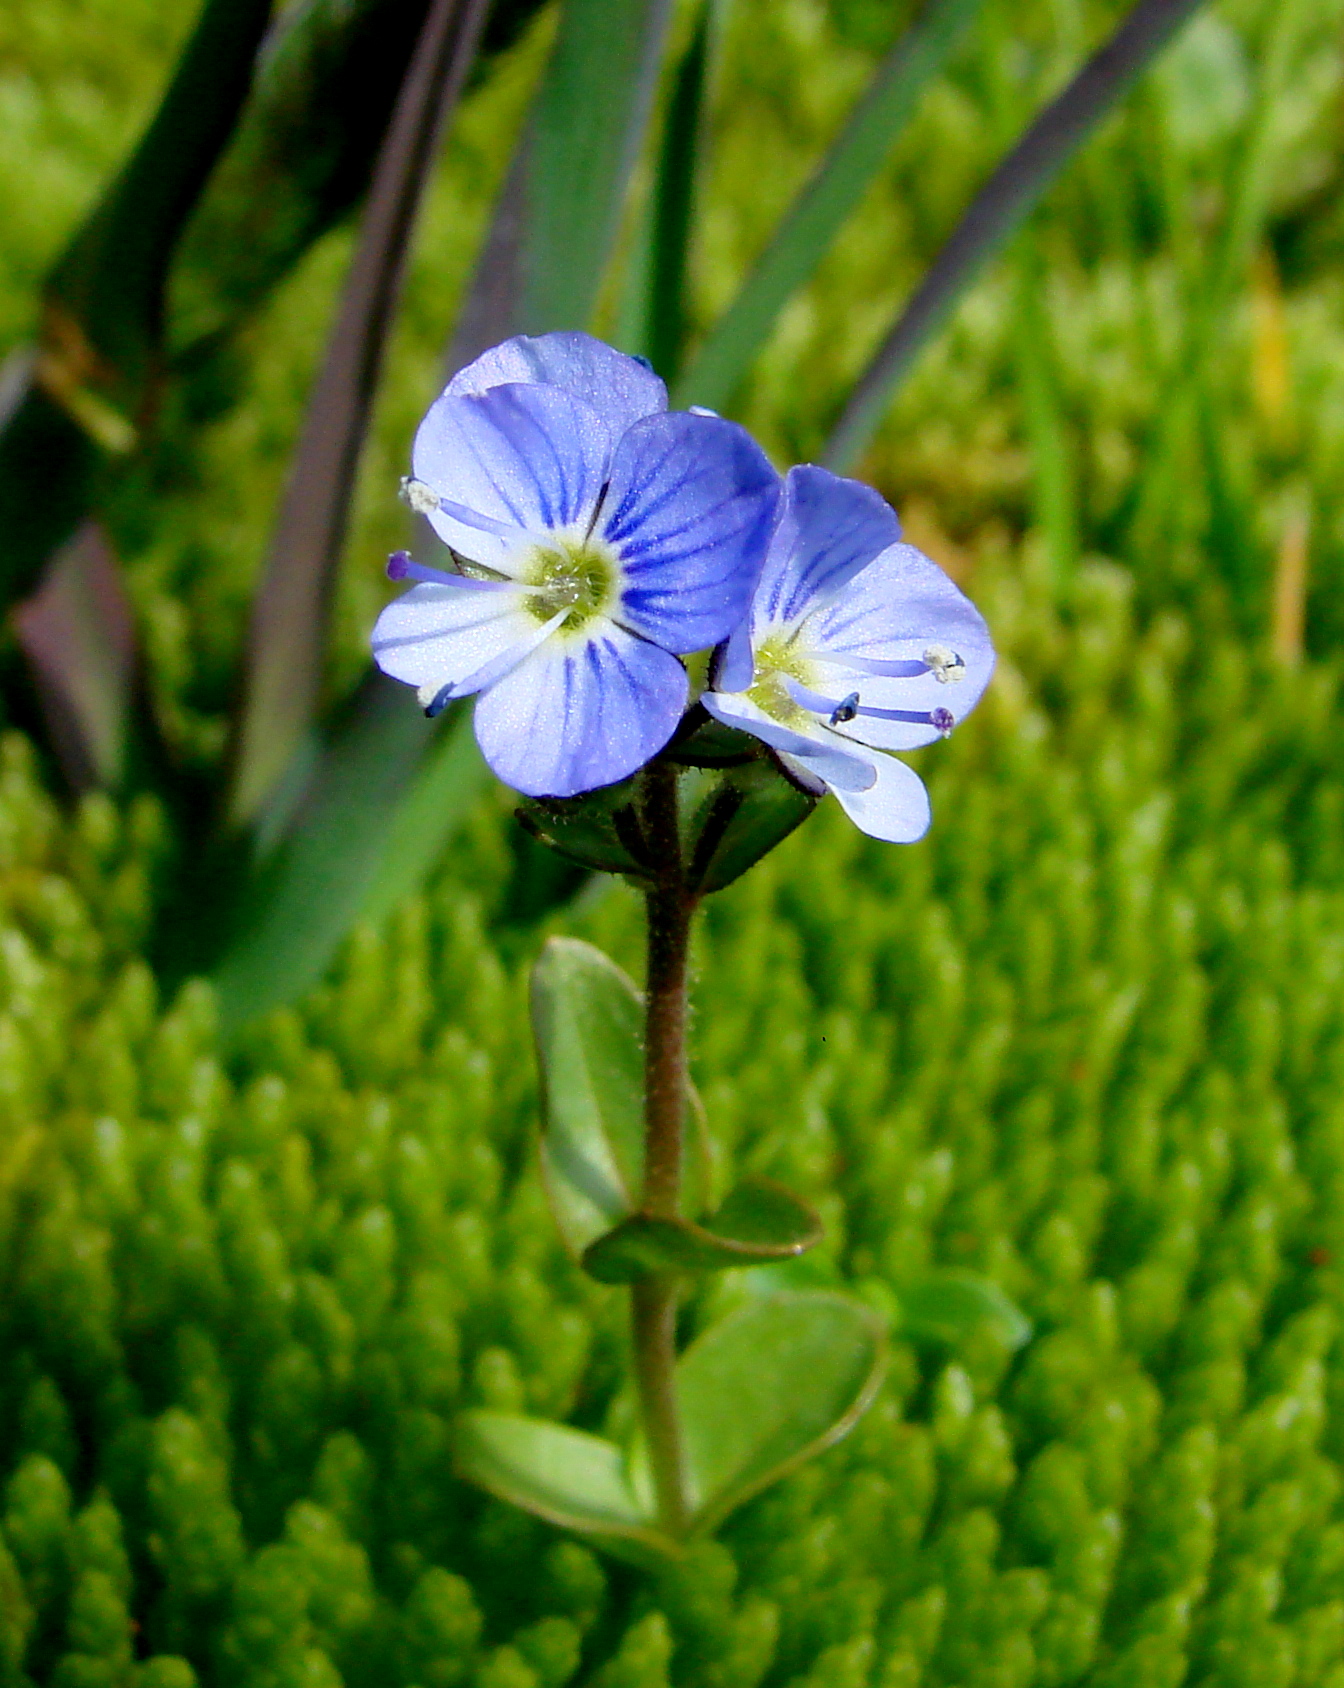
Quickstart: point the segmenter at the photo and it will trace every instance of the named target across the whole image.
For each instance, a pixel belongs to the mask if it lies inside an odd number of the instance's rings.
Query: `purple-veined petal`
[[[765,538],[777,500],[778,478],[758,446],[740,425],[683,412],[645,418],[628,431],[616,449],[598,529],[621,556],[625,577],[618,616],[622,623],[669,651],[687,653],[718,644],[744,618],[758,574]]]
[[[876,759],[877,775],[873,785],[864,791],[835,789],[835,795],[850,818],[864,832],[879,840],[897,843],[912,843],[923,837],[930,825],[931,813],[927,792],[920,777],[905,764],[892,757],[879,755]]]
[[[993,672],[995,657],[988,629],[978,610],[932,560],[908,544],[898,544],[883,552],[849,581],[844,592],[817,608],[803,623],[796,642],[799,653],[811,666],[818,689],[859,690],[861,700],[877,707],[927,711],[946,706],[960,721],[979,700]],[[929,651],[959,656],[963,665],[955,679],[941,680],[933,669],[917,676],[875,675],[858,667],[846,669],[847,656],[878,663],[921,662]]]
[[[391,677],[414,686],[428,696],[436,695],[446,686],[461,686],[477,673],[521,646],[522,652],[540,624],[527,609],[525,593],[514,585],[467,581],[418,584],[382,609],[371,636],[376,664]]]
[[[480,695],[475,710],[475,734],[486,761],[503,782],[528,795],[565,797],[613,783],[636,771],[664,746],[677,727],[686,701],[689,681],[679,660],[601,617],[573,636],[560,633],[547,640],[501,682]]]
[[[552,531],[585,526],[595,508],[607,473],[611,436],[607,423],[583,401],[552,386],[508,384],[471,396],[443,396],[433,404],[417,432],[413,452],[414,475],[444,502],[427,516],[444,542],[472,560],[514,575],[523,555]]]
[[[842,589],[866,564],[900,540],[900,525],[895,513],[874,489],[810,464],[790,469],[753,606],[753,621],[758,629],[773,625],[792,625],[816,603]]]
[[[833,788],[861,790],[874,782],[874,758],[857,749],[852,752],[838,741],[838,737],[818,722],[810,733],[793,730],[776,721],[745,695],[707,692],[699,699],[707,711],[725,724],[746,731],[788,758],[800,760],[814,777]]]
[[[450,395],[479,394],[506,383],[541,384],[559,387],[581,400],[609,421],[615,439],[641,418],[667,410],[667,392],[663,381],[643,363],[586,334],[572,331],[561,331],[534,337],[519,335],[488,350],[453,377],[445,391]]]

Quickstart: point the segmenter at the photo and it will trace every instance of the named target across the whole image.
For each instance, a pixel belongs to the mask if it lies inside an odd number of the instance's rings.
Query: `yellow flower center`
[[[754,681],[746,694],[762,711],[783,725],[796,728],[809,720],[808,712],[791,697],[784,682],[791,678],[806,686],[809,679],[807,667],[790,642],[780,637],[765,639],[755,653]]]
[[[614,608],[618,595],[618,568],[611,552],[588,541],[558,539],[552,547],[536,549],[524,579],[533,589],[527,599],[527,609],[540,622],[550,621],[559,611],[569,612],[563,625],[566,631],[576,630],[598,615]]]

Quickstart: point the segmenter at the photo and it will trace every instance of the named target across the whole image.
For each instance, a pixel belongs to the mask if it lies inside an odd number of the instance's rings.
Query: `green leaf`
[[[246,884],[236,905],[225,904],[221,921],[228,943],[211,972],[223,1028],[230,1033],[258,1014],[294,999],[319,978],[357,921],[378,918],[398,899],[412,894],[454,830],[464,821],[487,778],[466,713],[456,712],[434,725],[408,704],[403,688],[378,676],[364,694],[365,707],[354,709],[320,757],[307,795],[280,841]]]
[[[933,1272],[906,1287],[899,1296],[902,1313],[901,1333],[913,1339],[954,1346],[980,1331],[988,1331],[1008,1349],[1019,1349],[1029,1341],[1034,1327],[1017,1306],[990,1280],[970,1272],[951,1270]]]
[[[875,178],[923,88],[936,76],[982,0],[931,0],[923,14],[887,57],[823,164],[789,210],[767,248],[724,316],[715,326],[674,391],[674,403],[724,408],[769,335],[781,308],[810,279],[838,233]]]
[[[750,1302],[698,1338],[677,1363],[677,1386],[682,1415],[684,1461],[696,1535],[711,1533],[729,1512],[844,1436],[873,1401],[884,1370],[886,1353],[883,1323],[869,1308],[840,1296],[818,1293]],[[641,1497],[649,1491],[645,1455],[639,1447],[632,1458],[632,1480]]]
[[[726,771],[700,806],[687,833],[688,882],[702,894],[720,890],[737,879],[800,825],[817,805],[818,797],[795,786],[771,757],[761,757]]]
[[[628,184],[646,126],[667,30],[670,0],[565,0],[547,69],[508,173],[448,357],[454,370],[510,334],[588,328],[616,238]]]
[[[688,42],[674,71],[651,190],[634,252],[628,263],[620,333],[617,338],[622,349],[646,359],[669,384],[679,372],[688,331],[688,272],[709,68],[719,8],[714,0],[701,0]]]
[[[592,1276],[605,1283],[626,1283],[661,1272],[702,1272],[773,1263],[800,1255],[820,1241],[822,1229],[818,1216],[806,1203],[772,1180],[753,1179],[738,1185],[705,1224],[634,1214],[587,1248],[581,1263]]]
[[[644,1566],[678,1555],[679,1547],[657,1529],[651,1513],[638,1498],[628,1477],[625,1455],[615,1444],[564,1425],[519,1415],[476,1410],[461,1414],[455,1421],[453,1451],[457,1473],[498,1497],[554,1524],[599,1541],[607,1550]]]
[[[542,1080],[543,1125],[541,1139],[542,1172],[548,1199],[565,1243],[575,1256],[636,1211],[642,1182],[643,1150],[643,1110],[642,997],[632,981],[601,950],[579,940],[553,936],[544,946],[531,975],[531,1016]]]
[[[592,1243],[636,1213],[643,1181],[643,996],[631,979],[600,950],[580,940],[552,936],[544,946],[532,973],[531,1013],[542,1083],[541,1167],[546,1195],[565,1245],[577,1260]],[[709,1140],[701,1101],[692,1086],[688,1094],[683,1212],[694,1217],[707,1206],[712,1173]]]
[[[964,215],[878,349],[850,397],[821,459],[835,472],[847,473],[871,441],[896,389],[927,340],[943,322],[983,265],[1009,238],[1103,118],[1202,0],[1140,0],[1116,31],[1055,99],[1048,104],[1002,161]]]

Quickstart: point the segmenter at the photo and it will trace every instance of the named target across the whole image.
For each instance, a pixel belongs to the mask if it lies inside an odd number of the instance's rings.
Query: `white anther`
[[[693,405],[688,408],[690,414],[701,417],[718,418],[720,413],[707,407]]]
[[[440,498],[428,484],[409,476],[401,478],[399,491],[401,497],[416,514],[429,515],[440,507]]]
[[[935,645],[928,648],[923,652],[922,659],[939,683],[958,682],[965,678],[966,665],[959,654],[945,646]]]

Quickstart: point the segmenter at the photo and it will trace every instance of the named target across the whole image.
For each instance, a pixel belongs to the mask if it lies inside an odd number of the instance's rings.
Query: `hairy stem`
[[[687,962],[690,930],[696,899],[684,886],[676,802],[676,769],[657,763],[646,773],[643,820],[660,867],[659,880],[647,897],[648,943],[645,1051],[645,1148],[643,1212],[663,1218],[679,1214],[686,1093]],[[677,1290],[675,1277],[660,1275],[637,1282],[632,1289],[632,1335],[641,1412],[662,1526],[673,1536],[683,1536],[689,1523],[680,1426],[675,1389],[675,1329]]]

